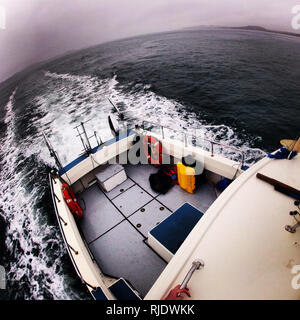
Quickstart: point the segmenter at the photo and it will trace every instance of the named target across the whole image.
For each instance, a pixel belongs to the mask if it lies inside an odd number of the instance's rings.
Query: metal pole
[[[161,126],[162,137],[164,140],[164,128],[165,127]]]
[[[109,101],[112,106],[114,107],[118,114],[121,120],[124,120],[124,115],[112,101],[108,98]]]
[[[290,160],[290,158],[294,148],[298,141],[299,137],[300,136],[298,136],[295,141],[293,145],[293,147],[292,147],[287,159]]]
[[[196,147],[196,139],[197,141],[196,136],[197,135],[193,136],[192,137],[192,146]]]
[[[186,148],[187,146],[187,136],[188,135],[184,134],[185,146]]]
[[[88,145],[88,149],[90,149],[87,151],[91,151],[92,150],[88,137],[85,129],[84,124],[82,121],[81,124],[85,138]]]
[[[43,133],[42,133],[48,149],[50,153],[50,156],[54,158],[55,160],[55,162],[59,170],[63,168],[63,167],[60,160],[58,156],[46,135],[44,131]]]
[[[99,139],[100,137],[100,141],[99,143],[98,137],[96,131],[94,131],[95,138],[97,142],[98,146],[98,147],[102,144],[102,140],[100,136]]]
[[[79,136],[85,152],[88,152],[88,148],[85,143],[82,137],[82,135],[79,130],[79,128],[77,125],[76,129],[78,133],[78,137]]]
[[[242,161],[241,168],[243,168],[244,167],[245,155],[243,151],[242,154]]]
[[[214,155],[214,144],[215,143],[211,142],[211,157],[215,156]]]

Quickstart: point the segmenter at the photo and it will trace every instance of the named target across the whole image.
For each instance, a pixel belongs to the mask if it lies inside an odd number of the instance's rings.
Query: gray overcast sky
[[[69,50],[81,48],[120,38],[147,33],[172,30],[190,26],[205,25],[239,26],[250,25],[258,25],[279,30],[298,32],[292,29],[291,24],[292,16],[291,9],[296,5],[300,5],[300,0],[151,0],[147,1],[141,0],[0,0],[0,7],[5,7],[6,17],[6,30],[0,30],[0,82],[16,72],[35,62],[61,54]]]

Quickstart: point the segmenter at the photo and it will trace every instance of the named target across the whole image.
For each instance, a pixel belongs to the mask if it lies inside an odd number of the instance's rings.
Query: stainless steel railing
[[[177,132],[183,135],[183,136],[185,147],[187,147],[188,143],[188,138],[186,137],[191,137],[196,140],[197,136],[190,133],[172,128],[168,126],[164,126],[158,123],[151,121],[146,120],[142,120],[142,128],[145,129],[145,123],[147,123],[157,127],[160,128],[162,138],[164,139],[165,137],[165,128],[174,132]],[[241,150],[235,147],[224,144],[219,142],[204,138],[200,138],[205,142],[210,143],[210,147],[211,157],[213,157],[215,153],[214,146],[217,145],[223,148],[240,154],[241,158],[240,163],[242,168],[244,166],[245,158],[245,153]]]

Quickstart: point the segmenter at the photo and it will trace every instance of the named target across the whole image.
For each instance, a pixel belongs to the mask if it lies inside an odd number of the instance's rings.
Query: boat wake
[[[191,134],[199,135],[205,139],[218,142],[228,146],[237,147],[245,153],[245,163],[250,165],[263,158],[266,154],[263,150],[256,148],[251,148],[248,141],[243,141],[236,133],[233,129],[225,125],[208,125],[201,121],[194,112],[187,111],[187,108],[179,102],[165,98],[156,94],[151,91],[151,86],[138,84],[135,88],[140,88],[140,90],[125,92],[123,87],[118,83],[115,77],[113,80],[114,85],[111,89],[111,98],[117,103],[119,107],[126,115],[129,120],[134,124],[139,119],[143,119],[157,123],[173,129],[169,133],[169,137],[175,137],[182,140],[182,134],[176,134],[176,131],[185,131]],[[241,153],[215,146],[214,151],[222,154],[237,161],[241,160]],[[205,143],[202,147],[208,147]]]
[[[56,97],[51,100],[51,93],[46,96],[38,97],[38,104],[43,105],[43,113],[50,108],[54,111],[49,113],[45,119],[45,123],[49,123],[49,116],[53,125],[51,130],[46,129],[56,141],[53,141],[63,158],[65,164],[77,157],[80,147],[80,140],[74,141],[74,126],[91,119],[87,127],[97,131],[103,141],[111,137],[107,122],[107,115],[114,111],[108,100],[110,97],[125,115],[126,120],[132,125],[142,119],[159,123],[175,130],[169,136],[176,136],[176,130],[185,130],[191,133],[200,132],[207,139],[225,144],[230,146],[237,147],[245,153],[245,163],[251,165],[266,155],[262,149],[252,148],[247,140],[242,140],[233,129],[225,125],[209,125],[201,121],[195,113],[188,111],[182,104],[158,95],[151,91],[151,86],[147,84],[136,84],[131,91],[119,83],[116,76],[110,79],[101,80],[90,76],[75,76],[68,74],[61,74],[45,72],[45,76],[52,79],[53,91]],[[221,152],[235,160],[241,160],[240,153],[219,148],[215,146],[215,152]]]
[[[6,106],[6,117],[5,122],[7,126],[6,137],[0,140],[1,148],[1,158],[0,163],[1,167],[0,178],[1,182],[0,191],[0,213],[6,223],[6,252],[5,267],[7,274],[7,285],[8,293],[11,299],[79,299],[81,295],[71,291],[65,283],[69,280],[62,267],[66,258],[66,252],[55,222],[47,217],[47,211],[50,199],[48,193],[47,181],[41,178],[45,166],[32,146],[28,141],[17,142],[15,134],[16,126],[16,117],[13,109],[16,90],[15,90]],[[45,209],[45,199],[47,204]]]

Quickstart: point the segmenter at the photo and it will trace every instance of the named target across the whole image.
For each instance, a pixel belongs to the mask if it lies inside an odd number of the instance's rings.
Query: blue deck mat
[[[97,287],[97,289],[92,291],[93,292],[91,292],[93,296],[95,299],[96,300],[108,300],[108,299],[100,287]]]
[[[150,231],[150,234],[172,253],[175,254],[181,245],[198,222],[204,214],[188,203],[185,203],[178,209],[166,219],[160,223],[160,224]]]
[[[109,288],[110,290],[117,300],[140,300],[138,297],[127,284],[123,279],[120,279],[110,287]]]

